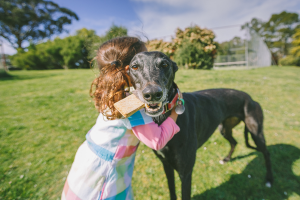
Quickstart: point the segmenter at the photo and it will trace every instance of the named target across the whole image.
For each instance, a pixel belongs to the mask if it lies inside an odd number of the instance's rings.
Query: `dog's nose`
[[[163,92],[161,88],[162,87],[156,86],[151,85],[153,86],[148,86],[142,91],[143,97],[146,101],[157,101],[161,99],[163,95]]]

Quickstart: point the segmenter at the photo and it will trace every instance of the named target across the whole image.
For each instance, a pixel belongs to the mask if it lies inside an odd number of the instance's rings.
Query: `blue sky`
[[[289,12],[296,12],[300,14],[300,0],[208,0],[83,0],[53,0],[62,7],[66,7],[78,14],[80,21],[75,21],[70,25],[65,27],[70,32],[59,35],[61,37],[72,34],[77,30],[84,27],[89,29],[93,29],[100,35],[104,34],[113,22],[117,25],[122,25],[128,28],[129,34],[133,36],[138,35],[146,39],[162,38],[166,40],[170,40],[170,36],[174,34],[177,27],[184,28],[192,24],[196,24],[201,27],[212,28],[216,35],[216,40],[220,42],[228,40],[237,35],[242,36],[244,35],[239,26],[223,29],[213,29],[219,27],[243,24],[255,17],[264,20],[268,20],[273,13],[279,13],[285,10]],[[5,42],[5,53],[13,54],[15,51]]]

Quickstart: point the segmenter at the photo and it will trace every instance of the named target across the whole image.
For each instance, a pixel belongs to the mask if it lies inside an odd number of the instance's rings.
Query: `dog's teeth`
[[[223,165],[225,163],[223,162],[225,161],[221,160],[218,162]]]
[[[160,103],[151,103],[149,104],[145,103],[145,109],[149,112],[155,112],[161,109],[162,105],[162,102],[158,102]],[[157,108],[151,108],[155,106]]]

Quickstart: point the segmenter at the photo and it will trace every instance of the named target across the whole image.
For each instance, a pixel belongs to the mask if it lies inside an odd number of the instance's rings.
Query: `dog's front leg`
[[[189,173],[182,176],[180,174],[181,182],[182,196],[182,200],[190,200],[191,198],[191,186],[192,172]]]
[[[162,161],[165,173],[168,181],[168,185],[170,194],[170,199],[172,200],[176,200],[177,198],[175,188],[174,171],[173,167],[168,163],[166,162],[168,161]]]

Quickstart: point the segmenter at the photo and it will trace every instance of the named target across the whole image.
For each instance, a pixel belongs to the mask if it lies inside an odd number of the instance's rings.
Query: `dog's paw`
[[[219,163],[223,165],[225,162],[222,160],[220,160]]]
[[[270,182],[266,182],[265,186],[269,188],[271,188],[271,183]]]

